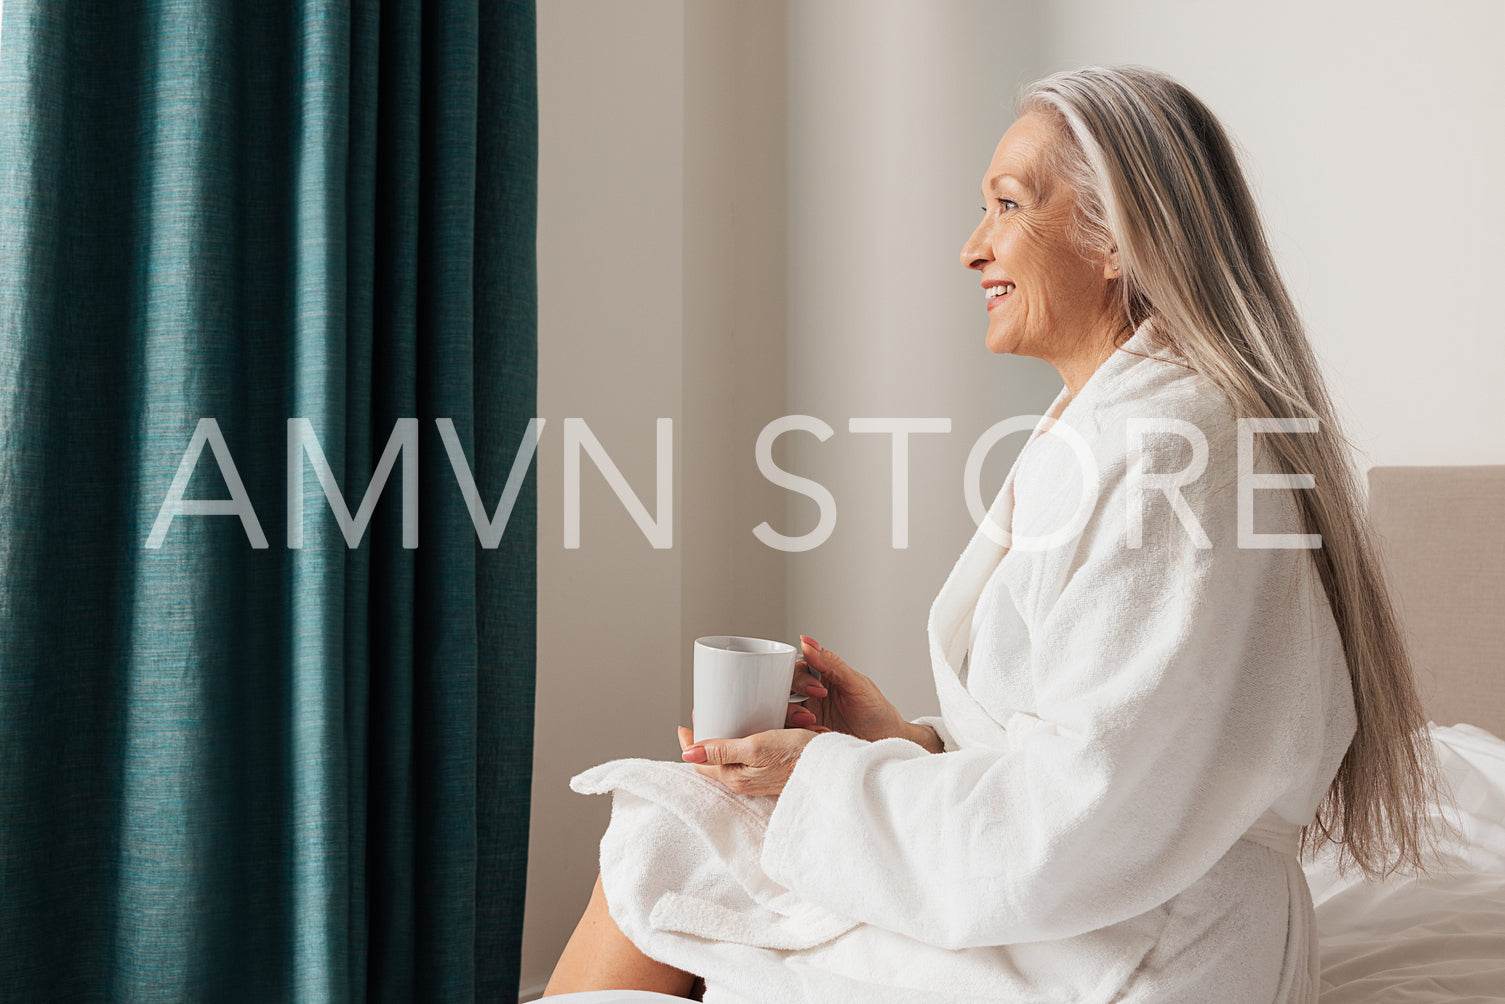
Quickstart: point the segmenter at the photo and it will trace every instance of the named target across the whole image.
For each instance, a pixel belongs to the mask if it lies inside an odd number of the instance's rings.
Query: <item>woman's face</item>
[[[984,217],[962,249],[961,264],[979,273],[984,294],[1005,291],[985,300],[988,319],[986,345],[993,352],[1034,356],[1052,362],[1071,385],[1067,369],[1078,356],[1094,354],[1105,335],[1111,345],[1119,311],[1114,266],[1117,255],[1089,261],[1073,242],[1071,228],[1076,196],[1066,180],[1051,173],[1045,154],[1056,136],[1054,123],[1042,114],[1025,114],[1012,125],[1000,140],[983,180]]]

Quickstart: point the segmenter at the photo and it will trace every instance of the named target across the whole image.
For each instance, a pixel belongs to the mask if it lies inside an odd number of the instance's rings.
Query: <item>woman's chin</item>
[[[1013,332],[990,327],[986,335],[985,342],[987,349],[994,354],[1016,354],[1018,347],[1018,340]]]

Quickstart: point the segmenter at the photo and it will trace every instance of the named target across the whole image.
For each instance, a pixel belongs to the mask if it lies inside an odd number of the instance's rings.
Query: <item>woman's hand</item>
[[[797,662],[792,691],[809,695],[803,704],[790,704],[785,723],[790,728],[842,732],[870,741],[893,737],[911,738],[915,729],[881,693],[871,679],[853,669],[834,653],[824,649],[813,639],[802,635],[800,639],[805,658]],[[812,667],[822,675],[818,680],[810,671]]]
[[[708,739],[694,744],[692,730],[679,725],[678,734],[684,760],[693,764],[697,772],[719,782],[734,793],[746,795],[777,795],[782,791],[803,749],[819,733],[799,728],[765,731],[740,739]]]

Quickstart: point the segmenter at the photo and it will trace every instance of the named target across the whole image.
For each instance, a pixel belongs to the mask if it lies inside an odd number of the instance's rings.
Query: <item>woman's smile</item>
[[[1015,288],[1014,283],[998,280],[984,281],[982,286],[986,299],[986,309],[990,311],[998,306],[1012,294]]]

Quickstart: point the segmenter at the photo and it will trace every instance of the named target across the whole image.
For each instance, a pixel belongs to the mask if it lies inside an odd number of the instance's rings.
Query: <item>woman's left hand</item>
[[[782,791],[805,746],[820,733],[802,728],[770,730],[739,739],[707,739],[695,744],[692,729],[680,726],[678,732],[684,760],[693,764],[697,772],[719,782],[734,793],[746,795],[777,795]]]

